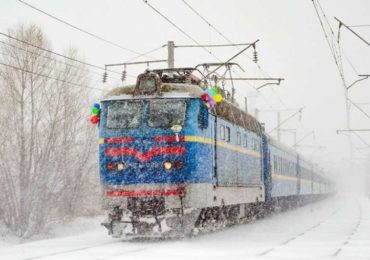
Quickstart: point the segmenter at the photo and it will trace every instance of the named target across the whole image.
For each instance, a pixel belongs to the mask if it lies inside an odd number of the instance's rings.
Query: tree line
[[[20,25],[14,29],[10,29],[8,34],[20,40],[7,39],[0,46],[0,183],[0,224],[4,225],[15,235],[26,238],[43,231],[56,221],[62,221],[80,215],[100,212],[100,197],[97,158],[97,131],[89,122],[89,110],[95,93],[90,89],[76,86],[88,85],[91,80],[90,72],[85,66],[70,59],[63,60],[44,49],[51,49],[51,45],[42,30],[36,25]],[[78,50],[69,47],[65,52],[65,56],[75,59],[80,59]]]

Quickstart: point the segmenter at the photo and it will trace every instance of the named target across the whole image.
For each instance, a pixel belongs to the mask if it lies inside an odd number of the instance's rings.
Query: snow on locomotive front
[[[101,179],[104,189],[103,207],[109,212],[107,221],[103,224],[113,236],[118,237],[129,234],[144,235],[157,233],[162,234],[168,231],[182,233],[186,232],[185,226],[192,226],[200,210],[193,209],[190,189],[199,191],[202,187],[198,184],[212,182],[212,162],[209,161],[210,147],[203,144],[211,141],[204,136],[210,135],[209,130],[202,129],[201,109],[205,109],[200,97],[203,91],[199,86],[181,83],[163,83],[157,74],[152,71],[139,75],[136,86],[116,89],[110,92],[102,102],[100,129],[100,171]],[[202,114],[208,113],[206,109]]]

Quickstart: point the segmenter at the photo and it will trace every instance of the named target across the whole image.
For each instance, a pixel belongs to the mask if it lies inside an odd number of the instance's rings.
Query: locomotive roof
[[[104,99],[104,100],[108,100],[120,98],[140,98],[167,97],[165,98],[174,97],[190,97],[199,98],[204,93],[201,87],[197,85],[181,83],[163,83],[161,86],[161,94],[156,94],[148,96],[149,95],[141,96],[134,95],[135,85],[124,86],[115,88],[108,92]]]

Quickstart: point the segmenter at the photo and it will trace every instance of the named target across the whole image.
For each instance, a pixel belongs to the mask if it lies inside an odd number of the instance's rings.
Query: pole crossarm
[[[235,81],[233,80],[240,81],[277,81],[275,82],[269,82],[265,83],[258,87],[256,87],[256,90],[258,90],[266,86],[271,85],[280,85],[281,81],[286,80],[283,78],[253,78],[243,77],[239,77],[237,78],[220,78],[220,80],[228,80]]]
[[[370,132],[370,129],[340,129],[335,131],[337,132],[335,133],[339,134],[345,132]]]
[[[342,22],[342,21],[335,17],[333,18],[339,22],[339,28],[340,30],[341,26],[343,26],[351,32],[356,36],[362,41],[369,46],[370,46],[370,43],[365,39],[357,33],[347,25]]]
[[[271,133],[280,127],[282,125],[288,121],[292,118],[299,113],[301,113],[304,108],[303,106],[302,108],[301,108],[296,112],[289,117],[284,120],[278,125],[274,128],[267,133],[269,134]]]
[[[223,77],[218,79],[223,80],[233,80],[250,81],[264,81],[271,80],[282,81],[285,79],[283,78],[253,78],[243,77],[229,78]]]
[[[206,75],[205,74],[205,78],[207,78],[212,74],[218,70],[226,64],[228,63],[235,58],[251,47],[255,47],[256,43],[260,40],[258,39],[234,55],[225,62],[218,66],[213,70]]]
[[[216,44],[198,45],[176,45],[173,47],[178,48],[197,48],[202,47],[200,48],[207,47],[226,47],[243,46],[247,46],[255,44],[256,43],[239,43],[237,44]]]
[[[348,90],[352,87],[357,83],[364,80],[368,79],[370,76],[370,75],[358,75],[360,78],[361,76],[361,78],[355,81],[348,86],[347,89]]]
[[[132,65],[145,64],[156,63],[167,62],[167,60],[149,60],[147,61],[131,62],[119,63],[111,64],[107,64],[105,65],[106,69],[107,67],[118,66],[123,66]]]

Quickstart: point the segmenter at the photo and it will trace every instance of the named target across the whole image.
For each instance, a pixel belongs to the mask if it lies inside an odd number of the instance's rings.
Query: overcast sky
[[[276,113],[262,111],[267,110],[305,107],[301,121],[296,117],[281,127],[287,129],[297,129],[297,140],[314,129],[317,139],[308,138],[300,144],[326,146],[325,150],[319,151],[309,148],[300,148],[301,152],[321,163],[334,173],[342,172],[357,179],[357,169],[350,172],[344,172],[343,162],[349,157],[348,140],[344,135],[337,135],[335,130],[346,128],[344,92],[340,77],[323,34],[311,0],[205,0],[199,1],[187,0],[204,18],[235,43],[251,42],[261,39],[257,46],[260,67],[272,77],[282,77],[286,80],[279,86],[266,87],[259,92],[257,97],[253,88],[244,82],[237,83],[237,90],[239,101],[245,96],[249,96],[249,110],[258,108],[261,121],[265,122],[267,130],[276,127]],[[49,1],[45,0],[27,0],[26,2],[99,36],[140,53],[159,47],[171,39],[177,44],[195,44],[151,9],[142,0],[78,0]],[[108,63],[124,62],[136,55],[93,38],[56,21],[38,12],[15,0],[0,0],[0,31],[4,32],[20,23],[34,23],[42,27],[55,51],[62,52],[67,46],[73,46],[78,48],[86,61],[102,66]],[[226,43],[223,38],[196,15],[180,0],[149,0],[148,2],[164,14],[198,42],[204,44],[217,44]],[[370,0],[321,0],[321,4],[336,33],[338,26],[335,17],[350,25],[370,24]],[[346,80],[350,83],[357,79],[356,74],[370,74],[370,48],[343,28],[341,34],[341,47],[353,66],[343,56]],[[176,49],[175,58],[175,66],[194,66],[200,63],[217,61],[214,56],[207,54],[203,49]],[[370,102],[370,79],[357,84],[348,94],[356,102]],[[235,60],[247,70],[238,76],[260,77],[267,75],[262,72],[245,56],[240,56]],[[352,128],[370,128],[370,120],[352,107],[351,118]],[[221,60],[226,60],[239,50],[232,48],[214,49],[212,53]],[[96,71],[92,85],[108,88],[117,83],[112,81],[105,86],[101,83],[101,71]],[[370,27],[355,27],[356,31],[370,41]],[[149,55],[153,58],[166,59],[167,49],[163,48]],[[360,154],[357,150],[353,157],[362,158],[368,156],[370,149],[362,149]],[[292,134],[285,133],[282,138],[285,143],[293,144]],[[145,69],[144,65],[136,69],[129,68],[127,73],[135,75]],[[355,145],[362,148],[366,145],[353,136]],[[370,134],[360,133],[361,137],[370,143]],[[365,164],[365,160],[355,159],[361,169]],[[289,117],[293,112],[282,112],[282,119]],[[370,113],[370,105],[361,107]],[[248,56],[252,56],[252,51],[247,51]],[[164,67],[165,63],[154,67]],[[250,85],[259,86],[252,81]]]

